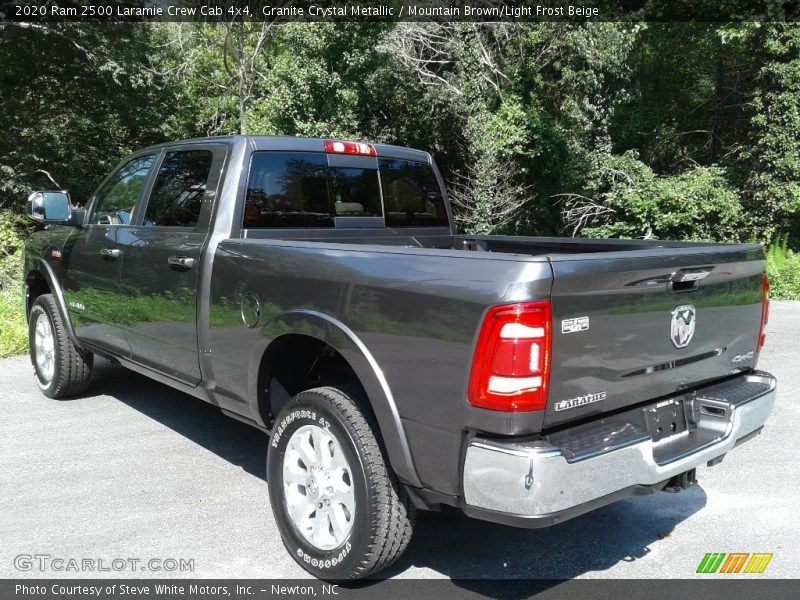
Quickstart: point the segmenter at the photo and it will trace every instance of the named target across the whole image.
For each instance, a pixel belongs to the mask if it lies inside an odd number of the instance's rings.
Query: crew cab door
[[[121,233],[117,242],[124,255],[120,287],[130,304],[136,307],[127,328],[132,360],[185,383],[196,384],[201,380],[197,333],[198,286],[201,279],[201,255],[208,234],[214,197],[225,156],[225,145],[178,145],[162,151],[152,183],[134,224]]]
[[[147,184],[158,153],[150,153],[133,157],[112,173],[100,187],[89,204],[89,212],[84,226],[73,231],[66,243],[62,261],[64,294],[71,321],[80,340],[127,358],[130,352],[125,330],[131,308],[125,296],[120,293],[120,273],[123,257],[118,242],[120,232],[129,228],[137,205]]]

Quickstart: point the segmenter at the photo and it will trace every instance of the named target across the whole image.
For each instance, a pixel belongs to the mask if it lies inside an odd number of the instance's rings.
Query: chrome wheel
[[[35,350],[35,360],[39,374],[44,383],[49,383],[53,378],[55,370],[55,342],[52,327],[49,319],[46,314],[40,313],[37,318],[35,326],[34,344]]]
[[[312,545],[321,550],[331,550],[341,545],[347,538],[352,528],[355,514],[355,498],[351,468],[339,442],[330,432],[316,425],[304,425],[293,433],[288,442],[282,468],[284,497],[288,514],[297,530]]]

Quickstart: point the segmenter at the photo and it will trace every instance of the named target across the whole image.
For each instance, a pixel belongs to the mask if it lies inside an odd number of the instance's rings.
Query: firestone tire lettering
[[[414,511],[405,492],[387,465],[379,441],[377,424],[361,392],[351,388],[323,387],[301,392],[277,416],[267,459],[270,501],[284,544],[295,561],[312,574],[323,579],[358,579],[387,567],[401,555],[410,541],[413,524]],[[340,545],[329,550],[318,549],[298,530],[287,509],[283,480],[284,456],[294,433],[301,428],[311,424],[323,428],[334,437],[347,457],[355,494],[352,529]]]

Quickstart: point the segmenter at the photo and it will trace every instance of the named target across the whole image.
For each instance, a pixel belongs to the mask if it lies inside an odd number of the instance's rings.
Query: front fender
[[[51,266],[43,258],[37,258],[33,264],[34,268],[40,273],[45,280],[55,301],[56,307],[66,332],[78,351],[83,355],[85,352],[78,340],[72,325],[61,285]],[[26,283],[25,297],[26,319],[27,320],[30,310],[35,299],[30,297],[30,291]]]
[[[380,366],[363,341],[345,324],[331,316],[310,309],[296,309],[282,314],[262,327],[263,338],[273,343],[283,335],[296,334],[316,338],[332,347],[344,358],[358,377],[367,395],[377,421],[393,470],[400,479],[416,488],[422,486],[415,469],[409,445],[394,397]],[[252,397],[257,397],[257,377],[263,352],[257,355],[250,364]]]

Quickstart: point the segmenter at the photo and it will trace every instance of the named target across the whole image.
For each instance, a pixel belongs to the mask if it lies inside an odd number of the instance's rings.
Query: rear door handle
[[[100,254],[104,257],[111,259],[116,259],[120,257],[122,253],[120,249],[114,248],[104,248],[100,250]]]
[[[174,267],[187,270],[192,268],[195,263],[195,259],[190,257],[174,256],[170,256],[168,259],[168,264],[172,267]]]

